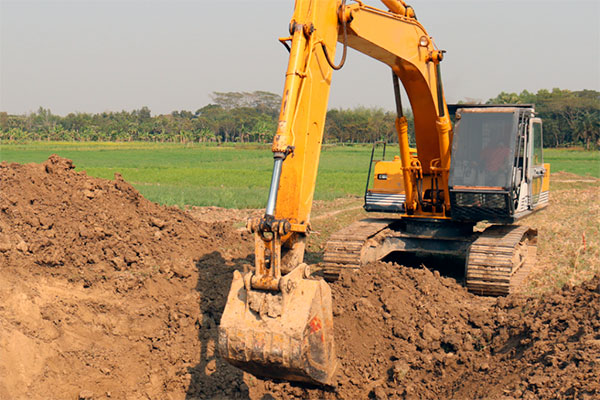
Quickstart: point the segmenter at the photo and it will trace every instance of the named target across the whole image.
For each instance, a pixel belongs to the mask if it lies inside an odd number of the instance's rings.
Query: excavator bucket
[[[242,274],[235,270],[233,280],[219,328],[218,348],[221,356],[231,364],[256,376],[328,385],[332,383],[336,365],[334,347],[331,292],[329,286],[321,279],[306,279],[306,265],[302,264],[280,279],[278,291],[264,291],[250,288],[252,273]]]

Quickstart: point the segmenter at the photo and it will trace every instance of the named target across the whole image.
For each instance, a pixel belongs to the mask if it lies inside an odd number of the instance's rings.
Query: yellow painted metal
[[[440,106],[444,111],[444,117],[438,116],[438,86],[436,68],[443,56],[421,24],[411,16],[404,2],[396,0],[383,1],[391,13],[359,3],[346,6],[344,10],[340,10],[341,2],[334,0],[298,0],[291,22],[291,47],[277,131],[272,146],[273,152],[282,153],[294,149],[283,163],[275,214],[276,219],[287,219],[292,225],[292,231],[304,233],[303,225],[309,223],[332,73],[321,49],[321,43],[325,44],[330,55],[334,57],[336,41],[344,41],[339,17],[347,18],[347,45],[390,66],[402,81],[413,110],[418,163],[409,155],[406,125],[397,125],[407,200],[407,211],[420,213],[413,188],[417,174],[438,176],[445,195],[445,209],[450,209],[447,185],[452,134],[452,129],[445,102]]]
[[[321,47],[321,42],[326,46],[331,57],[335,55],[338,32],[338,9],[341,2],[333,0],[297,0],[291,23],[293,29],[291,49],[287,71],[277,131],[273,143],[273,152],[285,152],[289,146],[293,146],[293,152],[284,160],[276,208],[275,218],[289,220],[295,230],[298,224],[306,225],[309,220],[315,185],[332,74],[332,70],[326,60]]]
[[[263,376],[331,385],[336,365],[333,331],[332,300],[330,288],[323,280],[307,279],[306,266],[301,264],[313,197],[332,74],[332,70],[323,50],[324,45],[330,57],[334,58],[338,35],[338,15],[340,0],[296,0],[295,10],[290,24],[291,38],[290,52],[278,125],[272,147],[275,158],[283,159],[274,216],[252,223],[255,234],[255,271],[243,275],[235,274],[219,329],[219,350],[222,356],[232,364],[249,372]],[[274,231],[273,226],[282,227],[287,224],[292,232]],[[290,271],[281,277],[280,271]],[[289,43],[289,38],[282,38],[283,42]]]
[[[400,194],[404,193],[404,181],[402,165],[400,157],[396,156],[393,161],[378,161],[374,167],[374,175],[373,186],[371,191],[375,193],[381,193]],[[379,179],[383,174],[386,179]]]
[[[549,191],[550,183],[550,164],[548,163],[544,163],[543,165],[545,170],[542,182],[542,192],[544,192]]]
[[[399,77],[407,93],[413,111],[418,162],[408,154],[408,135],[402,132],[402,124],[397,125],[403,167],[408,211],[420,213],[413,187],[418,174],[439,176],[439,187],[444,190],[446,211],[450,206],[447,186],[452,134],[452,128],[445,103],[438,105],[438,87],[436,65],[443,57],[422,25],[410,16],[406,17],[406,3],[397,0],[383,1],[391,13],[359,3],[349,5],[340,11],[341,2],[332,0],[298,0],[291,22],[291,49],[287,71],[277,132],[271,150],[282,153],[293,147],[293,153],[287,157],[283,164],[275,217],[290,220],[294,232],[304,232],[303,226],[309,221],[317,171],[332,73],[321,49],[321,43],[325,44],[332,58],[334,54],[336,41],[344,41],[339,16],[347,18],[347,45],[390,66]],[[443,118],[438,115],[439,107],[445,112]]]
[[[296,232],[306,233],[308,230],[308,224],[291,224],[291,231]]]
[[[416,16],[412,7],[407,6],[405,2],[401,0],[381,0],[383,4],[385,4],[391,12],[408,17],[413,18]]]
[[[396,118],[395,124],[398,136],[398,141],[400,149],[400,154],[402,165],[402,171],[405,183],[404,185],[406,197],[405,204],[406,210],[412,213],[416,208],[416,203],[413,196],[414,190],[413,192],[414,181],[412,177],[411,166],[411,157],[408,139],[408,125],[406,117]]]
[[[437,51],[433,41],[420,23],[416,20],[376,9],[372,7],[353,4],[352,21],[349,25],[348,34],[348,46],[353,48],[390,66],[400,79],[408,96],[414,116],[416,146],[424,175],[430,173],[429,167],[432,159],[440,158],[440,149],[437,126],[438,114],[437,83],[436,67],[435,63],[429,59],[431,52]],[[428,39],[425,46],[420,45],[422,36]],[[442,103],[442,108],[447,116],[447,105]]]
[[[426,217],[447,218],[443,212],[424,212],[414,197],[416,179],[429,186],[436,180],[445,191],[447,200],[447,173],[450,163],[451,127],[446,106],[438,79],[437,66],[443,55],[414,16],[414,12],[401,0],[384,0],[392,13],[358,3],[347,6],[341,0],[296,0],[294,13],[290,25],[290,37],[280,38],[290,49],[278,125],[271,149],[278,160],[283,159],[274,214],[249,224],[255,233],[255,272],[235,275],[219,330],[219,348],[222,355],[231,363],[250,372],[270,377],[330,384],[335,370],[335,356],[332,324],[331,293],[325,281],[309,279],[301,266],[311,211],[333,69],[330,63],[334,58],[337,40],[388,65],[402,82],[411,103],[414,117],[417,155],[409,148],[406,118],[396,120],[402,160],[385,167],[400,168],[403,182],[396,190],[406,190],[408,209],[415,218]],[[326,58],[323,46],[327,49],[331,61]],[[399,171],[393,181],[400,183]]]
[[[450,199],[448,185],[449,174],[451,158],[451,137],[450,139],[451,125],[450,120],[446,112],[445,116],[439,117],[436,122],[439,137],[440,165],[438,168],[431,167],[432,172],[439,172],[441,179],[440,187],[443,188],[444,196],[444,206],[446,210],[450,210]]]

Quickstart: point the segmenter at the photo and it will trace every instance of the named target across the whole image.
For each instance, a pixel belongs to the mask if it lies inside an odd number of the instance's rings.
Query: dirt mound
[[[569,286],[538,299],[519,295],[500,299],[472,297],[456,281],[425,269],[407,268],[388,263],[370,264],[356,273],[344,273],[339,281],[331,285],[334,298],[334,322],[339,365],[336,385],[328,390],[254,378],[224,363],[216,353],[217,325],[224,307],[233,271],[252,263],[253,239],[238,226],[248,211],[237,212],[213,208],[197,209],[189,213],[149,202],[117,174],[114,180],[96,179],[75,171],[70,161],[53,155],[43,165],[0,164],[0,399],[91,399],[336,398],[495,398],[598,398],[600,394],[600,275],[579,286]]]
[[[294,384],[248,380],[251,395],[258,397],[268,393],[277,398],[426,398],[430,399],[447,398],[592,398],[600,393],[598,378],[600,369],[600,276],[582,286],[570,287],[539,300],[519,296],[497,299],[474,297],[452,279],[443,277],[426,269],[414,269],[386,263],[368,265],[356,274],[344,274],[339,282],[333,284],[336,344],[339,361],[337,386],[330,390],[310,389]]]
[[[69,398],[183,398],[191,387],[201,386],[205,397],[224,395],[245,396],[241,373],[221,362],[215,353],[214,338],[233,269],[240,268],[250,250],[247,235],[221,223],[204,223],[173,207],[167,208],[149,202],[117,174],[114,181],[91,178],[83,172],[76,172],[70,160],[53,156],[41,165],[0,164],[0,398],[64,399]]]
[[[115,270],[156,268],[162,272],[171,271],[177,275],[186,274],[185,268],[191,266],[195,252],[207,246],[210,226],[195,222],[190,216],[176,208],[164,208],[148,201],[117,174],[114,181],[89,178],[84,172],[74,172],[72,161],[52,155],[43,165],[0,164],[0,208],[2,215],[0,222],[0,257],[4,257],[4,263],[15,266],[34,263],[40,266],[77,268],[90,283],[102,277],[97,270]],[[178,251],[180,247],[188,250],[182,253]]]
[[[461,377],[464,386],[454,392],[459,396],[472,393],[482,397],[504,392],[513,396],[531,399],[550,398],[579,398],[588,399],[597,398],[600,394],[600,297],[600,274],[578,286],[565,285],[561,290],[538,299],[519,296],[497,299],[489,326],[493,329],[489,344],[491,359],[489,370],[484,373],[469,371]],[[483,379],[487,379],[487,384],[477,388]]]

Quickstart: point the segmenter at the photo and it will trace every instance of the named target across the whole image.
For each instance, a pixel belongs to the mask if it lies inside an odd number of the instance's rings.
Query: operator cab
[[[451,217],[455,220],[474,222],[484,220],[501,223],[511,223],[548,203],[548,186],[549,164],[543,164],[541,119],[535,117],[533,105],[492,105],[462,106],[456,110],[451,166],[449,176],[449,188],[451,204]]]
[[[536,117],[533,105],[461,105],[448,105],[449,112],[455,119],[449,180],[449,188],[452,220],[473,223],[484,220],[504,224],[511,223],[548,204],[549,177],[550,165],[543,163],[542,140],[542,120]],[[406,196],[401,162],[398,156],[386,161],[386,142],[376,142],[373,146],[365,191],[364,208],[371,212],[404,213]],[[412,159],[417,159],[416,149],[410,149]],[[423,198],[427,198],[426,190]],[[376,158],[376,153],[382,154]]]

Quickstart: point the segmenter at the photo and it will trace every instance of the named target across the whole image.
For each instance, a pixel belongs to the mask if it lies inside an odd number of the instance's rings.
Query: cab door
[[[543,160],[543,155],[542,144],[543,140],[542,129],[542,122],[540,118],[530,118],[529,135],[528,155],[529,159],[527,177],[528,175],[529,186],[530,208],[534,208],[539,203],[545,171]]]

